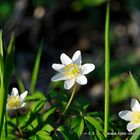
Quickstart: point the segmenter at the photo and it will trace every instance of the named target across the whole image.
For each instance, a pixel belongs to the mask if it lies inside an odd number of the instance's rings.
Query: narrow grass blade
[[[42,50],[42,42],[37,53],[36,59],[35,62],[32,76],[30,88],[30,93],[32,94],[34,91],[37,80],[39,69],[41,56]]]
[[[9,45],[7,49],[6,57],[5,62],[5,78],[4,76],[5,80],[5,85],[7,88],[5,89],[7,89],[9,84],[7,83],[9,83],[11,74],[13,70],[14,58],[15,47],[14,46],[14,34],[12,34]]]
[[[109,35],[110,19],[110,5],[108,1],[106,11],[106,16],[105,31],[105,111],[104,115],[105,113],[104,120],[105,124],[104,125],[104,132],[106,139],[107,137],[108,128],[109,118],[109,100],[110,84],[110,46],[109,39],[110,41]]]
[[[2,35],[2,31],[0,31],[0,54],[3,58],[3,48]]]
[[[1,81],[0,90],[0,135],[1,137],[3,122],[3,116],[4,118],[3,114],[4,116],[3,111],[4,97],[4,92],[5,94],[4,87],[4,79],[3,81],[4,77],[4,65],[3,60],[1,54],[0,56],[0,74],[1,78],[0,81],[1,79],[0,83]]]
[[[19,76],[19,75],[16,69],[16,66],[14,66],[14,74],[16,78],[17,83],[21,94],[22,93],[25,91],[25,87],[23,83],[23,82]]]
[[[0,32],[0,138],[2,133],[3,119],[3,107],[4,99],[3,101],[4,97],[4,66],[3,57],[3,53],[2,38],[2,32]]]
[[[8,90],[10,79],[11,73],[12,73],[14,58],[14,35],[12,34],[9,45],[7,51],[6,55],[5,64],[3,63],[2,65],[2,56],[0,57],[0,61],[1,69],[3,69],[3,73],[1,82],[1,86],[0,101],[0,138],[1,136],[2,130],[4,122],[4,118],[6,107],[7,98]]]

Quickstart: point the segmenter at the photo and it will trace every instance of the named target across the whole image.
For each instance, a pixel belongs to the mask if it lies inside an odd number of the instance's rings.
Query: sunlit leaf
[[[51,136],[48,135],[50,134],[46,132],[41,130],[42,131],[38,131],[37,134],[40,138],[40,140],[52,140]]]
[[[47,124],[41,129],[44,131],[48,132],[49,133],[55,129],[49,124]]]
[[[39,112],[43,107],[45,103],[44,101],[39,101],[41,100],[37,101],[34,103],[33,104],[31,108],[31,109],[35,114],[35,112]]]
[[[103,131],[103,129],[99,121],[89,116],[85,116],[84,119],[86,120],[91,124],[98,130],[101,131]]]
[[[52,108],[50,109],[46,112],[44,113],[42,117],[43,121],[46,121],[49,116],[54,113],[55,113],[56,108]]]
[[[139,140],[140,138],[140,134],[139,136],[140,132],[140,128],[138,128],[138,130],[137,128],[135,132],[130,139],[131,140]]]
[[[31,101],[38,100],[45,101],[46,99],[46,98],[43,93],[38,91],[38,92],[33,93],[35,94],[29,95],[26,97],[26,101]]]

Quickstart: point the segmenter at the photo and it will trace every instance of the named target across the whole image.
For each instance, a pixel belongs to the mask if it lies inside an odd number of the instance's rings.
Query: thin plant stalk
[[[17,109],[15,113],[16,117],[16,126],[20,136],[22,136],[23,135],[21,130],[19,126],[18,114]]]
[[[71,96],[63,112],[61,117],[57,120],[56,125],[56,129],[59,124],[64,114],[65,114],[69,107],[72,101],[76,91],[76,84],[75,82]]]
[[[5,134],[6,139],[8,135],[7,126],[7,112],[5,112],[4,120],[5,126],[4,125],[5,133]]]
[[[104,132],[106,139],[107,137],[108,130],[109,116],[109,99],[110,85],[110,81],[109,83],[110,79],[110,47],[109,40],[110,40],[109,36],[110,18],[110,6],[108,1],[106,9],[106,16],[105,31],[105,104],[104,123],[105,123],[104,126]]]
[[[63,116],[69,107],[75,94],[76,88],[76,84],[74,84],[74,86],[71,96],[69,100],[63,113]]]

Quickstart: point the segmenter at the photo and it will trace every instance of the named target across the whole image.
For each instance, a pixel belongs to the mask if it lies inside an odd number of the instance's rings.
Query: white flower
[[[58,72],[60,72],[51,78],[52,81],[56,81],[65,80],[64,84],[64,88],[66,89],[70,89],[74,84],[76,82],[81,85],[83,85],[87,84],[87,79],[85,75],[89,73],[95,69],[95,65],[90,63],[89,63],[82,65],[81,64],[82,62],[81,53],[79,50],[75,52],[71,60],[66,54],[62,53],[60,57],[60,59],[62,63],[63,64],[54,64],[53,63],[52,68]]]
[[[23,92],[20,96],[17,89],[18,88],[13,88],[11,92],[11,95],[8,95],[7,104],[7,109],[10,110],[17,109],[22,107],[25,106],[24,100],[28,93],[27,91]]]
[[[125,110],[120,112],[119,113],[119,117],[127,121],[131,121],[127,124],[127,130],[130,132],[135,129],[139,127],[140,127],[140,106],[139,102],[135,99],[132,99],[131,102],[131,109],[132,111]]]

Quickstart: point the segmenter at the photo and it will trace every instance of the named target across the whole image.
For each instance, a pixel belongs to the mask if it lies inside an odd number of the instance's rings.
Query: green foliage
[[[97,130],[102,131],[103,131],[103,129],[99,121],[98,121],[92,117],[88,116],[83,117],[86,119],[84,120],[86,120],[96,128]]]
[[[122,82],[118,83],[117,87],[112,90],[112,102],[117,103],[117,102],[121,102],[129,98],[130,97],[134,97],[140,99],[140,88],[136,80],[132,74],[130,72],[130,76],[126,77],[126,80],[124,81],[120,81]],[[118,79],[113,79],[116,80]],[[118,78],[117,76],[116,78]]]

